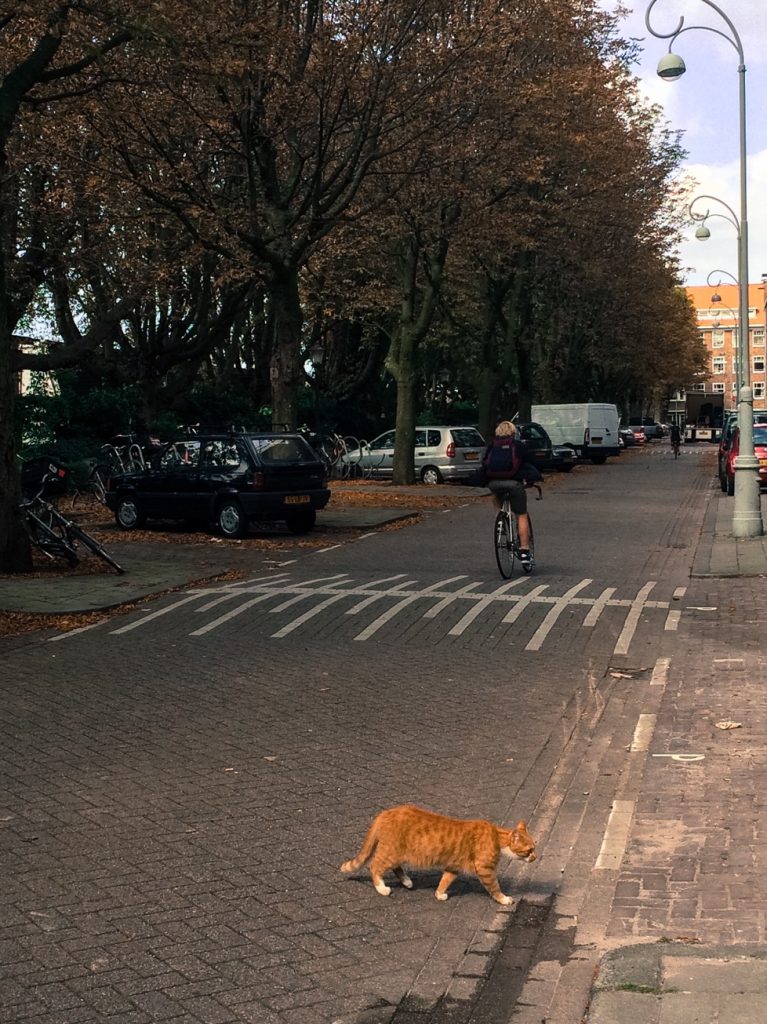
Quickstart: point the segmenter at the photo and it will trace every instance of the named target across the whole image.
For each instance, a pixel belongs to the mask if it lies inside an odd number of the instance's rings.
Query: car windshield
[[[453,440],[456,446],[460,448],[471,447],[482,447],[485,443],[483,437],[475,428],[453,428],[451,431]]]
[[[267,436],[263,437],[251,436],[249,440],[255,449],[259,457],[263,462],[278,463],[283,462],[288,463],[317,461],[317,456],[305,440],[298,436]]]

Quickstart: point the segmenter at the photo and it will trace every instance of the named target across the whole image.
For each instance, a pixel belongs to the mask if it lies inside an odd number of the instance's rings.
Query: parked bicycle
[[[119,574],[126,572],[113,557],[89,534],[77,524],[63,516],[57,508],[44,497],[47,488],[63,471],[52,465],[51,472],[44,474],[38,493],[31,497],[24,498],[17,507],[32,544],[50,559],[63,558],[72,569],[79,564],[78,545],[82,544],[92,553],[107,563]]]
[[[502,507],[497,513],[494,524],[494,545],[496,560],[501,576],[505,579],[512,579],[515,559],[520,559],[520,551],[519,530],[517,516],[511,509],[510,496],[506,493],[503,499]],[[527,575],[532,571],[534,564],[534,537],[532,520],[528,511],[529,529],[529,559],[520,562],[524,571]],[[542,494],[540,485],[532,484],[538,492],[537,500],[541,500]]]
[[[348,479],[361,475],[360,462],[364,442],[352,436],[342,436],[333,431],[323,432],[312,431],[306,425],[297,429],[316,452],[325,467],[328,477],[332,479]]]
[[[105,498],[111,477],[118,474],[142,471],[147,467],[143,449],[133,433],[114,437],[111,442],[101,447],[101,455],[91,472],[88,484],[94,495],[100,503],[106,504]]]

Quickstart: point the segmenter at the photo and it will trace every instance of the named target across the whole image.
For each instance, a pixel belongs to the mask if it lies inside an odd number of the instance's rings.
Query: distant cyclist
[[[679,426],[675,423],[670,426],[670,441],[675,458],[678,457],[681,443],[681,432]]]
[[[529,549],[530,533],[525,485],[536,483],[542,479],[542,475],[530,460],[524,443],[518,439],[515,425],[506,419],[497,425],[493,439],[487,447],[483,459],[486,484],[492,492],[498,510],[502,507],[504,495],[509,494],[511,510],[516,514],[519,528],[520,560],[523,564],[531,560]]]

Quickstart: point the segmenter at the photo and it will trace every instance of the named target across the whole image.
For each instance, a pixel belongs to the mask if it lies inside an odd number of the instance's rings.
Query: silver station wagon
[[[486,446],[484,439],[476,428],[463,426],[429,426],[416,428],[414,458],[416,476],[425,484],[438,484],[444,481],[454,481],[468,478],[477,470]],[[392,476],[395,442],[395,430],[389,430],[361,448],[347,452],[343,459],[354,469],[367,476],[384,478]]]

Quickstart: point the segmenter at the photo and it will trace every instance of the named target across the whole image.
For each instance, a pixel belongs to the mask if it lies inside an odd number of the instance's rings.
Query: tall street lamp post
[[[723,18],[731,34],[709,26],[701,25],[685,26],[681,15],[675,29],[666,33],[657,32],[650,24],[651,13],[658,0],[651,0],[646,10],[645,21],[648,31],[657,38],[670,40],[668,51],[658,64],[658,76],[673,81],[687,70],[683,59],[671,50],[673,43],[683,32],[698,29],[712,32],[727,40],[738,53],[740,153],[740,219],[734,218],[738,233],[738,264],[741,382],[738,397],[738,422],[740,437],[740,453],[735,461],[735,503],[733,519],[733,534],[737,537],[762,536],[763,530],[758,474],[759,463],[754,454],[753,433],[753,393],[750,383],[750,364],[748,326],[748,248],[746,158],[746,115],[745,66],[744,53],[740,37],[732,21],[712,0],[699,0]],[[701,224],[698,231],[706,225]]]

